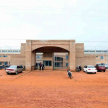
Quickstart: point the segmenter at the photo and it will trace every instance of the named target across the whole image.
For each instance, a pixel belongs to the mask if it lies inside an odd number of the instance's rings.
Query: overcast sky
[[[104,46],[108,49],[108,42],[104,42],[108,40],[108,0],[0,0],[0,45],[3,49],[3,47],[15,46],[20,46],[21,42],[22,43],[27,41],[24,40],[29,39],[48,40],[51,39],[75,39],[77,43],[78,42],[81,43],[85,42],[85,46]],[[88,42],[90,41],[105,41],[103,42]]]

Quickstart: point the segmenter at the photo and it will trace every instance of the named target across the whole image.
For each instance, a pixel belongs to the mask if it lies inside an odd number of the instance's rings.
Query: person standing
[[[82,70],[81,65],[79,66],[80,72]]]
[[[42,70],[44,70],[44,64],[42,64]]]
[[[35,67],[37,70],[38,67],[37,62]]]
[[[40,61],[39,68],[40,66],[40,71],[42,66],[41,62]]]

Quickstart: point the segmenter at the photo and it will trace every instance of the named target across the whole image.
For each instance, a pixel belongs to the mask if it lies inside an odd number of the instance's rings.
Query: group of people
[[[39,65],[39,70],[44,70],[44,64],[40,62]],[[38,68],[38,64],[36,62],[36,68]]]

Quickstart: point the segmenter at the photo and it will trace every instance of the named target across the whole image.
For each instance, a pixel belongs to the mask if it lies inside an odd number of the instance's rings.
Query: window
[[[2,57],[1,54],[0,57]]]
[[[12,52],[12,50],[8,50],[8,52]]]
[[[94,51],[89,51],[92,52],[96,52]]]
[[[100,51],[95,51],[98,52],[102,52]]]
[[[63,58],[61,57],[55,57],[55,61],[63,61]]]
[[[41,58],[39,57],[41,56],[37,55],[37,59]]]
[[[97,55],[96,57],[98,57]]]
[[[4,65],[7,65],[8,63],[9,62],[4,62]]]
[[[7,50],[2,50],[2,52],[7,52]]]
[[[68,66],[68,63],[66,63],[66,66]]]
[[[2,65],[2,62],[0,62],[0,65]]]
[[[63,62],[55,62],[55,67],[63,67]]]
[[[66,59],[68,59],[68,56],[66,56]]]
[[[96,68],[93,66],[89,66],[86,68]]]
[[[101,56],[101,59],[103,59],[103,56]]]
[[[45,67],[46,66],[52,66],[52,62],[50,61],[43,61]]]
[[[7,57],[7,55],[3,55],[3,57]]]
[[[90,52],[88,51],[83,51],[86,52]]]
[[[18,50],[13,50],[13,52],[18,52]]]

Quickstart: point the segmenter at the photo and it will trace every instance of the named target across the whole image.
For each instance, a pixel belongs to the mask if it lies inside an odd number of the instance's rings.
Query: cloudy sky
[[[19,47],[21,43],[26,42],[25,40],[28,39],[49,40],[54,39],[75,39],[76,41],[77,42],[82,43],[84,42],[86,47],[89,46],[95,48],[92,46],[105,46],[107,49],[108,47],[108,0],[0,0],[0,45],[3,49],[3,47],[9,47],[11,46],[15,47]],[[96,42],[91,42],[94,41]]]

